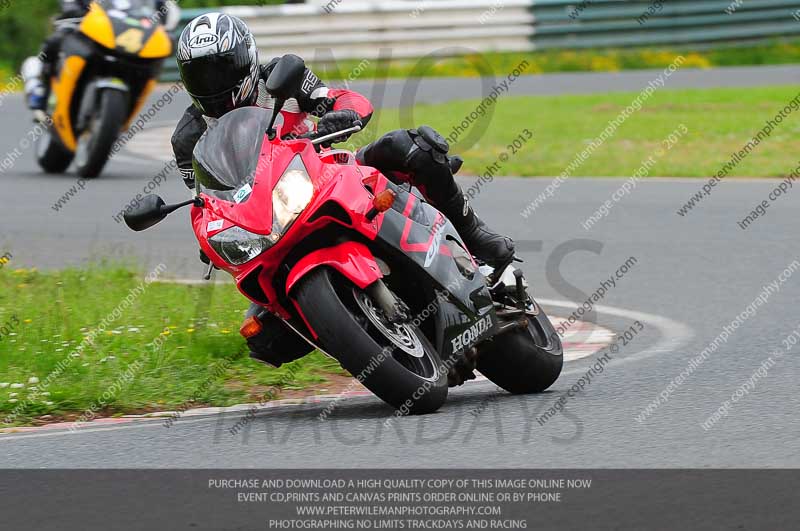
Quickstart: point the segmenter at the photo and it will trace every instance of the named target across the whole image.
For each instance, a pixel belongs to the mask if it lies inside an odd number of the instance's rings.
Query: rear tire
[[[478,370],[493,382],[512,394],[526,394],[543,392],[559,378],[563,365],[563,350],[560,338],[553,328],[541,307],[538,317],[528,317],[528,328],[505,333],[479,347]]]
[[[36,150],[36,156],[39,166],[47,173],[64,173],[70,165],[75,155],[66,148],[56,134],[52,125],[39,124],[46,129],[37,141]]]
[[[79,146],[76,158],[76,171],[81,177],[88,178],[98,177],[109,159],[112,148],[118,137],[128,115],[128,97],[126,93],[112,89],[102,91],[100,107],[89,127],[88,137],[79,139]]]
[[[434,412],[442,406],[448,394],[447,372],[442,370],[442,363],[438,353],[419,329],[408,327],[404,330],[416,336],[411,338],[422,357],[411,356],[395,345],[368,317],[358,301],[363,292],[341,276],[328,268],[322,267],[313,271],[302,280],[296,291],[297,300],[305,318],[318,335],[321,346],[339,361],[341,365],[377,396],[403,413],[421,414]]]

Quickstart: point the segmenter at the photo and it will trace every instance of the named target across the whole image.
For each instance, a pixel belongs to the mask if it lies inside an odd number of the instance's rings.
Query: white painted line
[[[656,344],[632,356],[620,359],[613,359],[608,366],[625,364],[642,360],[666,352],[675,352],[687,344],[694,336],[694,330],[685,324],[660,315],[603,305],[595,305],[594,307],[600,315],[607,314],[626,318],[632,321],[638,320],[647,325],[652,325],[659,329],[661,337]],[[573,310],[578,307],[576,303],[568,301],[548,299],[536,299],[541,305],[548,306],[566,307]],[[566,374],[573,374],[581,372],[580,368],[575,370],[562,372],[562,376]]]

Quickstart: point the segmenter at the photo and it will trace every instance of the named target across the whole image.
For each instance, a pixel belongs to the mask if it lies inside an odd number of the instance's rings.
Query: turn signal
[[[380,212],[383,212],[391,208],[396,198],[396,194],[393,190],[389,189],[385,189],[374,197],[373,202],[374,207]]]
[[[396,193],[390,189],[386,189],[376,194],[373,200],[373,207],[366,215],[367,219],[371,221],[380,213],[385,211],[391,208],[396,198]]]
[[[240,329],[240,333],[243,337],[248,339],[257,335],[261,333],[263,329],[262,324],[259,319],[255,316],[251,316],[246,319]]]

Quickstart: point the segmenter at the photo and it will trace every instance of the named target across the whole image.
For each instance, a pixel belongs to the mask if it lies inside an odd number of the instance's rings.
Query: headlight
[[[309,204],[313,196],[314,190],[312,181],[302,162],[302,158],[298,155],[292,161],[274,188],[272,196],[273,206],[273,225],[272,234],[282,235]]]
[[[302,162],[302,158],[298,155],[292,161],[274,188],[272,196],[273,204],[273,224],[271,233],[267,236],[255,234],[235,226],[221,232],[210,238],[209,242],[214,250],[229,263],[233,265],[241,265],[253,259],[274,245],[308,205],[313,197],[314,190],[312,181]]]
[[[259,255],[273,245],[279,239],[280,235],[274,233],[267,236],[252,233],[239,227],[234,226],[217,234],[209,239],[209,243],[216,252],[228,262],[233,265],[241,265],[251,260]]]

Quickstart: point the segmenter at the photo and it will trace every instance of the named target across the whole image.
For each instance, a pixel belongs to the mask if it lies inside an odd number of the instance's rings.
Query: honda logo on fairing
[[[453,353],[459,351],[470,346],[478,340],[492,325],[491,315],[487,315],[474,324],[469,328],[451,340]]]

